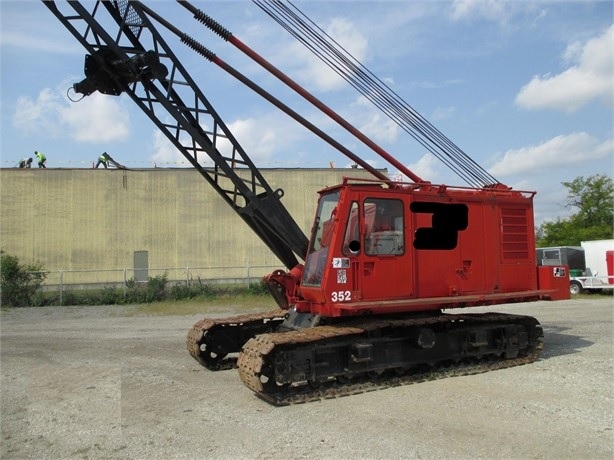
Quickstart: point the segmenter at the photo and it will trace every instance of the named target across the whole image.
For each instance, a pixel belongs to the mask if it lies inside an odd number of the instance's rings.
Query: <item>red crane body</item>
[[[533,193],[494,189],[481,190],[428,185],[423,187],[411,185],[388,188],[376,182],[345,180],[341,185],[322,190],[308,255],[296,290],[289,301],[300,312],[333,317],[374,313],[395,313],[519,301],[547,296],[549,292],[539,290],[534,248],[532,200]]]
[[[287,298],[279,303],[282,307],[293,306],[300,312],[331,317],[412,312],[525,301],[560,296],[560,291],[544,279],[552,275],[547,271],[538,274],[534,249],[533,200],[534,192],[523,192],[500,188],[477,189],[431,185],[419,186],[411,184],[390,189],[377,181],[345,179],[342,184],[322,190],[305,266],[299,265],[289,273],[277,272],[267,277],[267,283],[282,285]],[[540,289],[540,281],[549,287]]]

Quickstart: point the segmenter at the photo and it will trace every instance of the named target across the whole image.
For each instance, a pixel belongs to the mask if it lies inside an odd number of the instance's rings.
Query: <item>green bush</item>
[[[20,264],[18,258],[5,253],[4,251],[0,251],[1,261],[1,269],[0,302],[2,306],[19,307],[38,305],[42,305],[43,299],[39,292],[46,277],[46,275],[41,264],[36,263],[24,265]]]
[[[130,280],[126,283],[127,289],[125,298],[115,303],[150,303],[156,301],[160,301],[165,299],[165,293],[167,281],[167,273],[149,278],[146,284],[140,284]]]
[[[119,303],[117,300],[123,298],[123,293],[115,288],[104,288],[100,294],[98,301],[96,303],[103,305],[111,305]]]
[[[245,293],[249,295],[269,295],[270,293],[264,282],[261,282],[257,283],[252,283],[247,286]]]
[[[190,299],[198,297],[208,297],[210,289],[207,285],[197,284],[191,284],[187,285],[182,283],[178,283],[171,287],[167,295],[168,300],[175,300]]]
[[[64,290],[61,294],[57,291],[42,292],[40,288],[47,275],[39,264],[33,264],[24,266],[20,265],[16,257],[8,256],[2,252],[2,306],[12,307],[19,306],[86,305],[106,305],[143,304],[168,300],[175,301],[187,299],[199,299],[208,300],[236,296],[255,296],[268,295],[268,291],[263,282],[251,283],[247,285],[230,285],[208,284],[199,278],[188,283],[182,282],[167,287],[168,281],[167,273],[154,277],[150,277],[146,283],[140,283],[132,279],[127,280],[124,288],[110,287],[87,290]]]

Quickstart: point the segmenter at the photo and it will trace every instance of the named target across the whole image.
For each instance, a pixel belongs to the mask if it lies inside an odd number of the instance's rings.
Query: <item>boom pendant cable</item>
[[[382,158],[396,168],[411,180],[417,184],[425,184],[426,182],[409,169],[401,162],[375,143],[362,132],[347,121],[306,90],[237,38],[228,30],[215,21],[205,13],[196,8],[187,1],[181,0],[177,1],[193,14],[195,19],[200,22],[219,36],[230,43],[264,68],[277,78],[310,103],[316,107],[333,120],[370,148]]]
[[[371,72],[352,55],[289,1],[283,2],[276,0],[253,0],[253,2],[342,78],[350,84],[425,148],[430,153],[439,159],[464,181],[473,186],[493,186],[499,184],[497,180],[422,116],[396,93]]]

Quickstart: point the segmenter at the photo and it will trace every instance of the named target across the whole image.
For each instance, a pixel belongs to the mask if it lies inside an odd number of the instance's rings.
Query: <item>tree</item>
[[[42,271],[42,266],[38,264],[21,265],[17,257],[6,254],[4,251],[0,251],[1,263],[0,274],[1,274],[0,297],[0,303],[2,306],[17,307],[28,306],[32,305],[32,300],[34,296],[40,289],[46,277],[46,273]]]
[[[537,229],[536,240],[538,247],[562,246],[579,246],[581,241],[586,241],[602,239],[610,239],[614,237],[614,184],[611,178],[604,174],[598,174],[585,178],[581,176],[570,182],[561,182],[568,190],[565,207],[569,209],[577,209],[577,211],[569,217],[564,219],[559,218],[554,222],[545,222]]]
[[[612,179],[604,174],[599,174],[590,177],[586,180],[581,176],[570,182],[561,183],[568,188],[567,208],[577,208],[578,212],[574,216],[578,224],[587,227],[597,227],[606,226],[611,232],[614,222],[613,199],[614,187]]]

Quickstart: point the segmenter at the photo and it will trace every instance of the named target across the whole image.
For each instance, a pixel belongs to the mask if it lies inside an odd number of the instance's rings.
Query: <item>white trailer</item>
[[[614,289],[614,239],[605,240],[585,241],[581,242],[581,246],[584,250],[585,266],[586,267],[583,276],[578,276],[570,277],[570,293],[576,294],[584,290],[595,292],[605,289]]]
[[[537,265],[564,265],[568,266],[570,275],[570,291],[573,295],[583,291],[596,292],[606,289],[614,289],[614,239],[581,242],[581,246],[567,246],[536,248]]]

